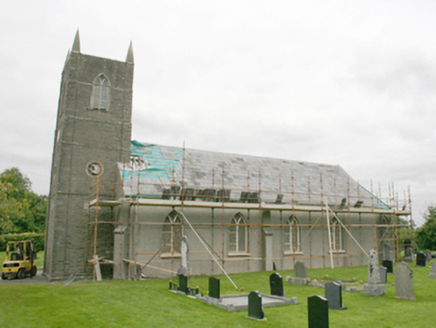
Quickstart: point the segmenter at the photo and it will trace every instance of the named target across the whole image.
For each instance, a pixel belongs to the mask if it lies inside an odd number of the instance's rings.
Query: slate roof
[[[315,205],[320,205],[325,198],[331,206],[339,206],[345,197],[349,206],[354,206],[356,202],[361,201],[363,207],[371,207],[388,209],[389,207],[356,182],[339,165],[330,165],[280,159],[188,149],[151,144],[142,144],[132,140],[131,155],[134,160],[129,164],[118,164],[124,181],[124,196],[131,195],[150,198],[167,199],[173,198],[180,194],[184,194],[185,200],[210,201],[243,202],[254,203],[261,202],[265,203],[288,204],[293,200],[294,204]]]

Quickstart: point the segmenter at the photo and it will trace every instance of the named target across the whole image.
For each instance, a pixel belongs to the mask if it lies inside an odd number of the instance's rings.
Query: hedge
[[[38,252],[44,250],[45,233],[40,233],[30,232],[28,233],[10,234],[4,235],[0,235],[0,251],[5,251],[7,242],[11,241],[32,240],[33,240],[33,244],[36,251]]]

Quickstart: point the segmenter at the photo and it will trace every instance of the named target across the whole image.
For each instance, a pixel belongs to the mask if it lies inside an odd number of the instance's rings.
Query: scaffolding
[[[113,260],[100,258],[98,252],[98,240],[99,226],[103,225],[120,226],[127,223],[129,257],[125,258],[120,250],[119,256],[123,262],[134,266],[130,276],[137,277],[145,267],[175,275],[174,256],[171,256],[171,269],[160,268],[149,264],[162,250],[169,241],[164,242],[157,251],[146,251],[138,247],[139,235],[139,227],[144,226],[163,228],[166,224],[182,228],[187,223],[183,220],[179,223],[163,222],[146,222],[139,217],[139,209],[143,207],[166,207],[183,211],[188,208],[199,208],[208,209],[209,216],[202,222],[192,222],[193,229],[208,226],[211,230],[211,241],[200,235],[201,239],[207,243],[223,266],[228,262],[246,261],[249,270],[251,261],[260,261],[264,269],[267,261],[295,261],[307,259],[311,268],[313,260],[322,258],[323,267],[328,266],[329,261],[333,267],[333,252],[325,250],[326,236],[330,239],[331,223],[329,216],[347,215],[359,218],[357,223],[341,222],[342,226],[355,238],[350,238],[347,252],[334,254],[335,258],[348,258],[349,263],[353,266],[353,258],[365,256],[365,251],[356,246],[353,242],[359,244],[358,240],[362,241],[362,228],[372,228],[373,232],[374,249],[378,249],[383,242],[393,243],[394,260],[398,261],[401,246],[399,242],[399,228],[412,228],[410,187],[404,194],[404,198],[400,200],[393,183],[388,186],[388,197],[383,199],[380,184],[375,195],[372,182],[368,193],[363,194],[359,192],[363,187],[357,182],[357,192],[352,195],[349,180],[347,196],[337,194],[335,180],[332,194],[324,190],[322,174],[319,178],[320,192],[311,191],[311,180],[307,181],[307,191],[295,190],[295,177],[291,171],[291,190],[283,190],[281,173],[277,182],[279,192],[262,188],[262,169],[257,172],[259,182],[256,186],[250,185],[250,172],[247,171],[247,188],[235,190],[241,194],[239,201],[231,200],[225,181],[226,172],[224,165],[221,172],[212,169],[210,185],[202,188],[216,192],[195,192],[197,186],[188,185],[185,179],[185,162],[183,158],[182,182],[176,185],[174,178],[168,192],[153,195],[139,193],[141,186],[148,183],[137,178],[134,193],[132,177],[139,176],[140,166],[133,164],[125,164],[132,172],[129,183],[130,187],[129,195],[124,195],[124,180],[118,177],[118,182],[107,183],[111,189],[111,196],[101,197],[102,183],[98,177],[91,178],[89,202],[88,206],[89,212],[87,255],[86,263],[92,263],[94,279],[99,279],[100,264],[114,264]],[[309,244],[308,254],[295,253],[286,255],[282,245],[281,257],[269,258],[264,256],[258,257],[233,258],[226,255],[224,244],[227,229],[235,224],[225,222],[225,210],[246,210],[248,214],[247,223],[243,225],[248,229],[247,242],[250,246],[250,238],[254,238],[260,249],[266,228],[279,227],[287,229],[294,224],[286,221],[283,217],[283,212],[290,212],[293,216],[299,213],[307,213],[308,219],[306,223],[297,223],[298,228],[304,228],[307,232],[300,241],[302,245],[307,239]],[[312,248],[312,231],[316,228],[322,228],[322,255],[315,255]],[[264,222],[262,211],[279,212],[280,224]],[[210,244],[214,245],[214,237],[220,230],[222,244],[217,253]],[[259,223],[254,223],[248,218],[253,211],[259,211]],[[101,219],[99,211],[105,208],[109,209],[110,217]],[[295,201],[301,193],[308,202],[304,203]],[[139,256],[152,256],[146,263],[140,261]],[[372,222],[363,221],[362,216],[372,216]],[[202,254],[207,252],[195,249],[192,254]],[[282,199],[290,196],[291,202],[283,203]],[[269,199],[262,196],[276,194],[277,197]],[[328,247],[332,247],[332,241],[327,241]],[[119,265],[120,279],[122,262]],[[118,212],[118,216],[114,215],[114,209]],[[400,217],[407,218],[399,221]],[[380,207],[380,203],[387,205]]]

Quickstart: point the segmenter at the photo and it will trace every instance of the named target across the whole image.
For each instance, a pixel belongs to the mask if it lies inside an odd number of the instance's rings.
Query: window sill
[[[86,110],[90,111],[94,111],[107,112],[107,109],[101,108],[86,108]]]
[[[287,255],[303,255],[303,252],[299,251],[296,252],[292,251],[284,251],[284,253],[282,254]]]
[[[251,255],[250,253],[242,252],[229,252],[228,255],[230,257],[250,257]]]
[[[181,258],[181,253],[174,252],[176,253],[162,253],[160,254],[160,258],[164,259],[171,258]]]
[[[329,251],[329,253],[338,254],[344,254],[347,252],[344,250],[332,250],[334,251]]]

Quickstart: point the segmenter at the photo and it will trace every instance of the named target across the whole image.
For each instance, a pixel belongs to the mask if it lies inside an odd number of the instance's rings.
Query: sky
[[[281,0],[247,0],[99,1],[0,0],[0,70],[1,74],[0,171],[17,166],[32,182],[33,192],[48,195],[52,151],[62,68],[78,28],[82,53],[123,61],[132,40],[135,60],[132,140],[206,150],[339,165],[368,190],[382,190],[382,197],[388,197],[390,189],[403,202],[410,187],[414,223],[421,226],[427,206],[436,205],[436,1],[308,0],[303,1]]]

